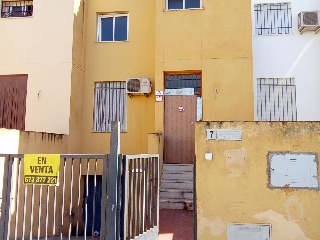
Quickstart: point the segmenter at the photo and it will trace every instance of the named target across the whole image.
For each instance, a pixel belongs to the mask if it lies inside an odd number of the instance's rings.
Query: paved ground
[[[159,216],[159,240],[193,240],[193,211],[179,210],[164,209],[160,209]]]

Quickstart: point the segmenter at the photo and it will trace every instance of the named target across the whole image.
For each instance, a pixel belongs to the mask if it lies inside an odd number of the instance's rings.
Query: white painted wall
[[[28,80],[26,110],[26,131],[31,131],[52,133],[69,134],[70,100],[71,88],[72,50],[73,33],[74,1],[56,0],[33,0],[34,8],[33,17],[21,18],[0,18],[0,75],[19,74],[28,74]]]
[[[315,36],[314,32],[304,32],[301,36],[298,30],[298,13],[302,11],[307,11],[320,10],[320,0],[292,0],[286,2],[291,2],[292,12],[293,30],[291,35],[277,35],[255,36],[255,27],[254,4],[265,3],[280,3],[285,1],[265,0],[252,0],[252,23],[253,45],[254,79],[254,85],[255,87],[257,78],[281,78],[294,77],[296,82],[297,104],[297,121],[320,121],[320,109],[319,105],[320,101],[320,31]],[[255,91],[255,118],[257,121],[256,110],[256,88]]]

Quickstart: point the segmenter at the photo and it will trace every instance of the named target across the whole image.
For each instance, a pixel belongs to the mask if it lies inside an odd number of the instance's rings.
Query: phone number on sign
[[[24,179],[24,183],[27,184],[42,184],[47,185],[45,184],[52,185],[57,184],[57,177],[47,176],[25,176]]]

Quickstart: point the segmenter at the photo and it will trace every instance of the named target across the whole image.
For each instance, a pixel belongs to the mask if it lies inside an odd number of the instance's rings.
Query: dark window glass
[[[200,0],[185,0],[185,8],[200,8]]]
[[[194,88],[194,91],[196,95],[199,95],[201,92],[201,75],[199,74],[176,74],[172,75],[166,75],[166,89],[173,89],[190,88]]]
[[[116,17],[115,20],[115,30],[114,41],[122,41],[127,40],[127,17],[125,16],[121,16],[123,17]]]
[[[107,17],[109,18],[101,18],[101,41],[113,41],[113,18],[111,17]]]
[[[168,0],[168,9],[183,9],[183,0]]]

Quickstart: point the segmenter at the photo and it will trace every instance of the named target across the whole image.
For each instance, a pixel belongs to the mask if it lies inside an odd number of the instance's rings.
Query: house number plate
[[[237,141],[241,141],[242,139],[242,130],[226,129],[207,129],[206,132],[206,140],[226,140]]]

